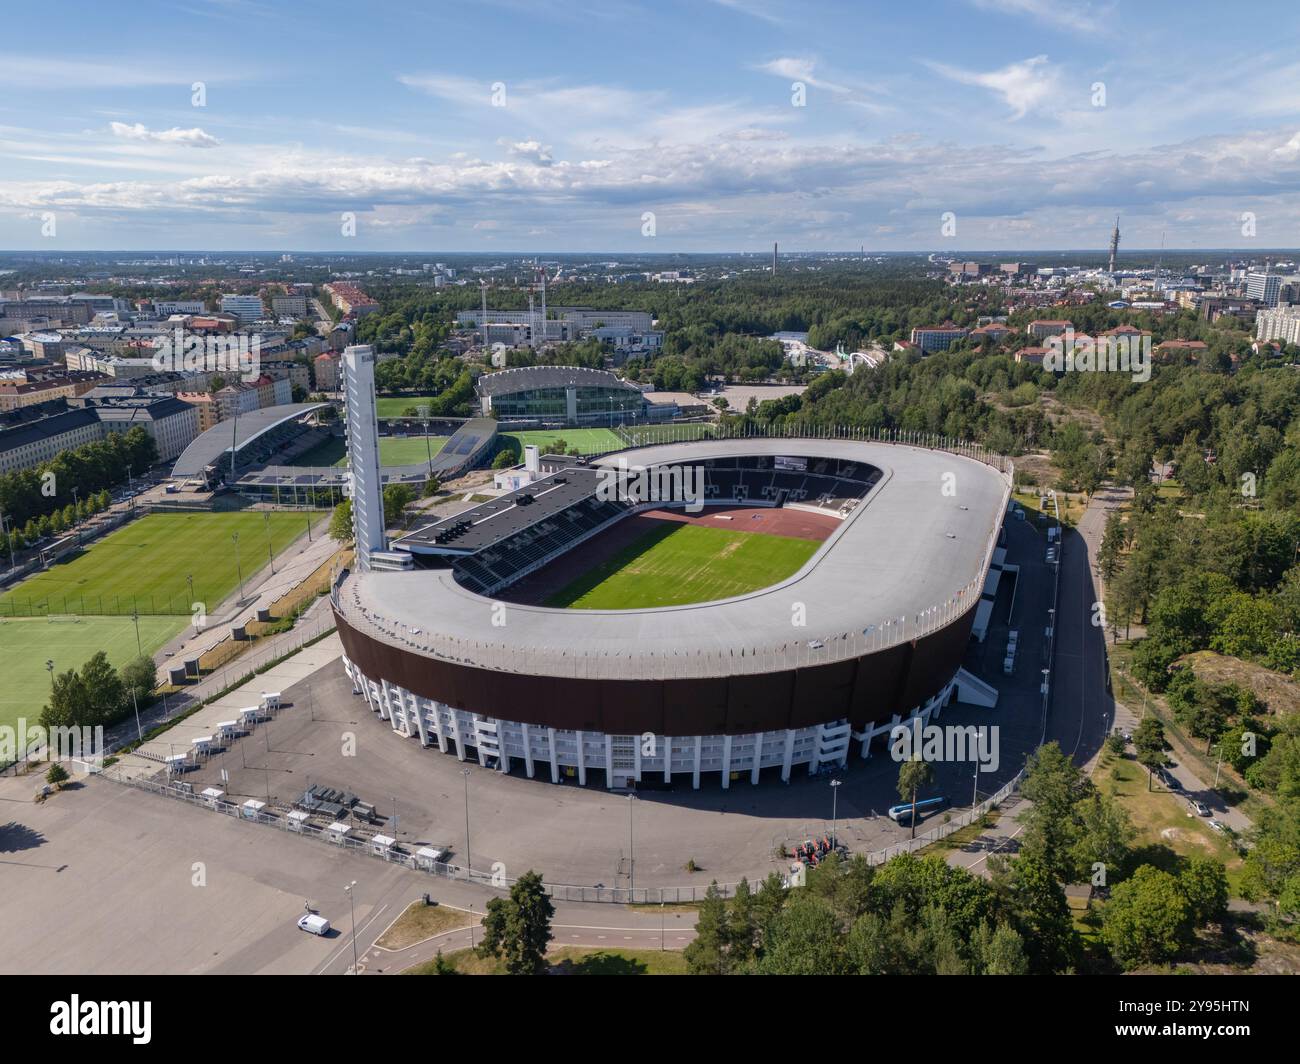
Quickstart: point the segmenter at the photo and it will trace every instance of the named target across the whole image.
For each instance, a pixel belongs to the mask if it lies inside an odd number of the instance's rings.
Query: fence
[[[507,892],[516,880],[495,869],[487,873],[450,862],[425,860],[397,845],[377,849],[370,838],[331,834],[327,828],[259,810],[255,812],[233,802],[209,798],[154,779],[134,778],[114,770],[105,770],[105,778],[235,818],[244,819],[380,860],[427,873],[434,877],[477,884]],[[655,905],[702,901],[712,883],[641,887],[614,887],[543,882],[546,893],[557,901]],[[863,855],[870,865],[880,865],[897,856],[926,847],[979,820],[1013,794],[1023,778],[1023,770],[995,794],[959,816],[915,838]],[[716,890],[724,897],[733,897],[738,883],[716,884]]]

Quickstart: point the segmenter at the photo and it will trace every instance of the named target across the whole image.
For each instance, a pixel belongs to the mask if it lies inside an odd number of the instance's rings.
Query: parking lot
[[[355,696],[338,660],[282,692],[286,707],[242,738],[227,742],[181,778],[196,795],[215,787],[227,802],[266,802],[266,812],[287,818],[310,787],[330,788],[373,808],[373,815],[358,818],[336,808],[312,814],[307,822],[319,830],[341,821],[353,841],[386,835],[409,854],[425,847],[448,851],[451,862],[464,865],[468,851],[474,870],[514,876],[530,868],[541,870],[549,882],[612,887],[697,885],[757,878],[788,866],[776,856],[777,847],[827,833],[832,826],[831,772],[813,779],[797,772],[789,785],[765,778],[758,787],[736,780],[727,791],[706,776],[702,789],[644,783],[635,800],[605,790],[504,775],[397,735]],[[970,763],[938,763],[932,793],[946,796],[954,809],[967,806],[976,790],[985,798],[1017,772],[1041,732],[1040,668],[1051,586],[1040,534],[1022,522],[1008,522],[1010,558],[1022,566],[1018,588],[1004,576],[987,641],[971,646],[966,665],[1000,688],[999,706],[992,711],[954,704],[944,711],[940,724],[999,726],[998,771],[976,775]],[[835,803],[837,835],[854,851],[875,850],[907,838],[908,830],[883,815],[897,800],[897,766],[878,744],[870,761],[861,761],[855,742]],[[1013,627],[1020,631],[1016,668],[1010,677],[1002,673],[1008,630]],[[942,811],[921,822],[922,831],[941,823]]]

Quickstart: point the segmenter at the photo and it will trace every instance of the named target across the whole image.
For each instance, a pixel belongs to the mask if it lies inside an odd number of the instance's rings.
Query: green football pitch
[[[735,531],[682,523],[667,523],[652,529],[611,558],[592,569],[546,602],[547,606],[583,609],[639,609],[717,600],[751,592],[782,581],[799,570],[822,546],[818,541]]]
[[[193,602],[202,602],[211,611],[238,587],[240,570],[245,580],[268,564],[268,545],[277,557],[306,530],[309,515],[302,512],[245,511],[232,513],[154,513],[134,521],[69,559],[25,580],[0,598],[0,617],[54,614],[102,615],[157,614],[190,615]],[[238,552],[232,536],[238,534]],[[193,576],[193,594],[187,578]]]
[[[597,454],[625,448],[627,444],[614,432],[605,428],[573,428],[552,430],[531,430],[503,433],[519,442],[521,448],[529,444],[538,445],[543,454],[553,449],[556,441],[563,441],[568,449],[576,447],[584,454]]]
[[[430,404],[436,397],[410,395],[412,396],[401,396],[379,397],[376,401],[377,416],[381,418],[398,418],[404,416],[403,412],[409,408],[414,408],[417,412],[422,404]]]
[[[426,438],[422,435],[406,437],[380,437],[380,461],[383,466],[412,465],[425,462],[431,454],[435,456],[440,452],[449,437],[443,436],[430,436],[426,447]],[[346,464],[346,447],[342,438],[332,438],[308,450],[292,461],[294,466],[305,467],[341,466]]]
[[[35,724],[48,698],[51,682],[45,663],[52,659],[56,672],[77,669],[97,651],[105,651],[114,667],[120,667],[138,655],[139,649],[149,656],[182,630],[188,622],[184,617],[140,616],[139,621],[139,643],[137,647],[135,626],[129,617],[60,618],[53,621],[41,618],[0,619],[0,674],[5,678],[0,690],[0,725],[13,725],[20,716]]]

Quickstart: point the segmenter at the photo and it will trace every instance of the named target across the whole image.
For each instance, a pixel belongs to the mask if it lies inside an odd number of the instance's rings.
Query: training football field
[[[0,686],[0,725],[12,725],[20,716],[35,724],[48,698],[51,681],[45,662],[53,660],[56,672],[78,669],[98,650],[105,651],[111,663],[118,668],[138,656],[135,626],[130,617],[87,617],[50,620],[39,618],[0,619],[0,674],[5,680]],[[184,628],[188,620],[183,617],[141,616],[139,620],[140,649],[149,656]]]
[[[268,564],[268,544],[277,557],[306,530],[308,520],[319,515],[302,512],[245,511],[239,512],[153,513],[130,523],[72,557],[18,584],[13,590],[0,597],[0,617],[53,614],[105,615],[162,614],[190,615],[193,602],[202,602],[210,612],[238,587],[240,566],[245,580]],[[193,595],[187,578],[193,576]],[[238,533],[238,549],[232,537]]]
[[[684,523],[667,523],[652,529],[605,562],[597,566],[547,601],[547,606],[583,609],[631,609],[659,607],[722,599],[755,591],[779,582],[796,573],[822,545],[814,540],[741,532]]]
[[[615,433],[608,428],[570,428],[551,430],[530,430],[501,433],[518,441],[521,447],[531,444],[539,446],[542,453],[553,451],[556,441],[563,441],[567,449],[577,447],[582,454],[599,454],[622,449],[628,445]]]

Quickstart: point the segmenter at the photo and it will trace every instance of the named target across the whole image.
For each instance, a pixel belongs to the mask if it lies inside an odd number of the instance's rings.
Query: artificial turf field
[[[718,600],[744,594],[778,583],[797,572],[822,545],[815,540],[741,532],[686,523],[674,523],[652,528],[614,556],[582,576],[545,602],[547,606],[581,609],[640,609]]]
[[[393,437],[385,436],[380,438],[380,461],[383,466],[412,465],[425,462],[431,454],[435,456],[441,451],[449,436],[429,436],[427,446],[423,435],[403,437]],[[346,464],[346,447],[342,438],[331,438],[294,459],[292,465],[303,467],[342,466]]]
[[[130,617],[87,617],[78,619],[21,618],[14,620],[0,619],[0,704],[0,725],[13,725],[20,716],[34,724],[47,700],[50,689],[50,677],[44,663],[53,659],[57,673],[79,667],[97,651],[104,650],[115,667],[120,667],[138,655],[135,627]],[[185,617],[140,616],[139,621],[140,647],[149,656],[174,636],[188,623]]]
[[[309,515],[302,512],[245,511],[220,513],[154,513],[141,518],[112,533],[75,556],[25,580],[0,598],[0,617],[40,614],[129,615],[135,607],[142,615],[169,613],[189,617],[192,601],[203,602],[210,611],[239,587],[234,534],[239,533],[239,557],[245,580],[268,564],[268,515],[271,547],[277,557],[306,530]],[[193,596],[186,579],[193,575]]]

